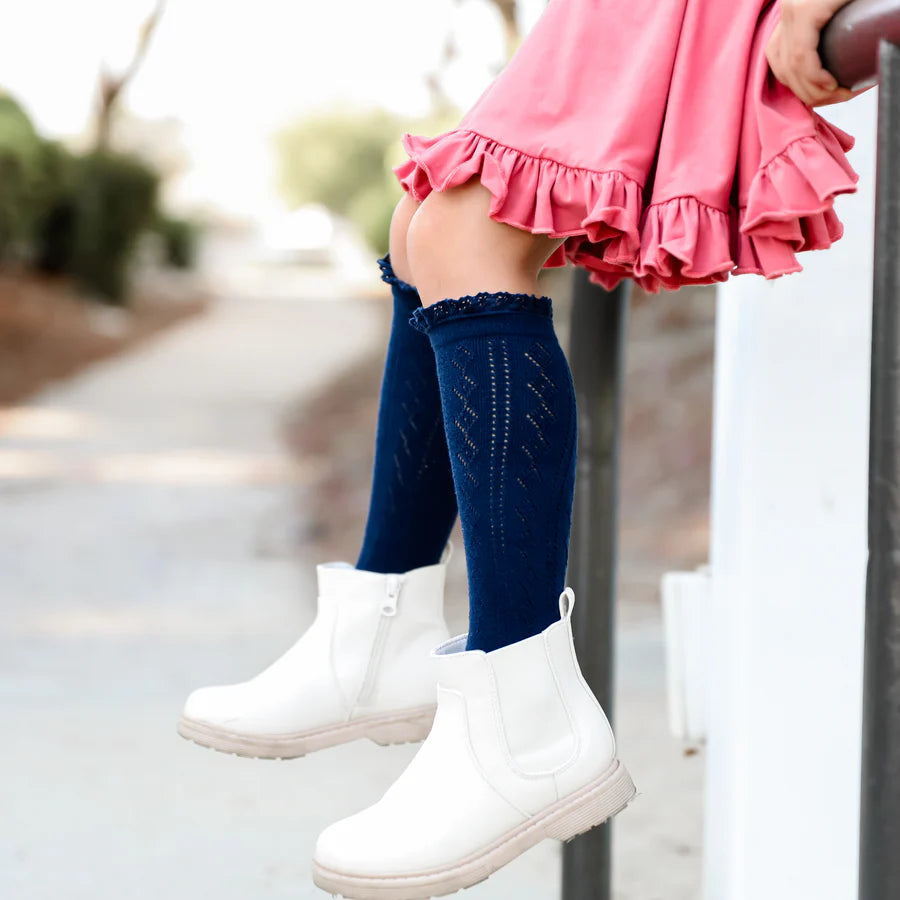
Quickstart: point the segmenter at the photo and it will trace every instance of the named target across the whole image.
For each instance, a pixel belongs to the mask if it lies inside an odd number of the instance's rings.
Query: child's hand
[[[838,9],[850,0],[780,0],[780,18],[766,48],[767,59],[776,78],[794,92],[802,101],[811,106],[821,106],[841,102],[856,96],[850,90],[840,87],[836,79],[823,68],[818,52],[820,32]]]

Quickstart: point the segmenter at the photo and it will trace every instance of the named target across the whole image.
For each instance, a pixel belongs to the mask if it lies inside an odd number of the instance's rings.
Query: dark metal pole
[[[883,900],[900,897],[900,457],[900,269],[900,48],[883,41],[880,48],[880,99],[876,199],[876,239],[872,337],[868,528],[869,550],[867,582],[862,769],[860,867],[860,900]]]
[[[610,294],[589,282],[583,269],[575,272],[569,355],[578,404],[578,459],[568,579],[576,594],[573,627],[578,658],[586,679],[611,719],[613,711],[614,665],[614,616],[617,540],[618,466],[626,318],[630,286],[627,282]],[[562,900],[609,900],[611,889],[611,827],[605,824],[566,844],[563,853]]]

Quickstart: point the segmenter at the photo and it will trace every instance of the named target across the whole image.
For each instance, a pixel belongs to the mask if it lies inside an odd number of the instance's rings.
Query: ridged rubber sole
[[[335,725],[307,731],[281,735],[250,735],[182,716],[178,724],[178,733],[183,737],[205,747],[243,757],[266,759],[291,759],[301,757],[315,751],[365,738],[384,746],[422,741],[428,736],[437,707],[433,705],[351,720]]]
[[[439,869],[393,876],[367,876],[347,874],[332,870],[313,862],[313,877],[316,885],[327,892],[352,900],[420,900],[447,895],[479,883],[530,848],[546,838],[566,841],[606,821],[626,807],[636,794],[636,789],[625,767],[617,760],[600,778],[524,822],[475,854]]]

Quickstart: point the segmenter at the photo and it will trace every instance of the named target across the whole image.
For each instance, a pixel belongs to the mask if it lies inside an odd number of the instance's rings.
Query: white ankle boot
[[[433,729],[408,768],[375,805],[326,829],[318,840],[314,860],[314,881],[325,891],[360,900],[413,900],[444,895],[477,883],[544,838],[566,840],[610,818],[626,806],[635,793],[634,784],[615,754],[614,738],[604,712],[583,679],[573,649],[570,615],[575,594],[568,587],[560,597],[561,619],[538,635],[489,653],[465,650],[466,636],[453,639],[433,651],[438,667],[438,709]]]
[[[202,688],[190,694],[178,727],[179,734],[204,746],[243,756],[266,758],[292,758],[362,737],[383,745],[423,740],[429,732],[435,713],[436,668],[430,650],[449,635],[442,611],[445,573],[451,550],[449,544],[440,563],[399,574],[385,575],[356,569],[346,562],[317,565],[319,592],[317,618],[298,642],[271,666],[249,681],[232,685]]]

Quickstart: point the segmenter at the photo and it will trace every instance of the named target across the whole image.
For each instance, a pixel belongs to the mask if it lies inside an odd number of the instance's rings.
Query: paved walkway
[[[288,645],[312,617],[315,598],[311,567],[298,556],[304,485],[313,473],[287,460],[276,433],[286,403],[316,389],[382,336],[383,314],[372,300],[223,301],[210,314],[126,357],[104,363],[20,408],[0,413],[0,708],[4,736],[0,749],[0,896],[14,900],[174,900],[321,897],[309,878],[309,860],[317,832],[329,822],[375,800],[411,757],[415,747],[381,748],[362,742],[288,763],[249,761],[205,751],[176,737],[174,726],[184,696],[195,685],[247,678]],[[696,900],[701,764],[665,735],[660,628],[652,610],[630,610],[622,617],[620,743],[643,795],[619,820],[618,900]],[[558,897],[558,846],[548,842],[466,895],[473,899]]]

